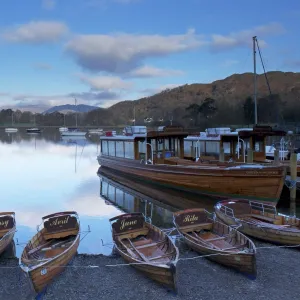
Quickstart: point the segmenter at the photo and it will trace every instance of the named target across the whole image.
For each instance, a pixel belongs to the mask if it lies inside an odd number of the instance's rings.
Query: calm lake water
[[[126,178],[126,187],[116,182],[109,174],[97,174],[99,167],[96,157],[100,151],[99,137],[76,138],[66,137],[62,138],[57,130],[46,130],[41,134],[28,134],[24,131],[9,134],[0,129],[0,155],[1,201],[0,211],[12,211],[16,212],[17,231],[15,235],[16,257],[20,256],[24,246],[36,232],[37,225],[41,224],[42,217],[50,213],[73,210],[77,211],[80,217],[82,231],[87,231],[90,225],[91,232],[80,242],[79,253],[99,254],[100,253],[108,255],[112,252],[112,240],[109,219],[124,212],[143,212],[152,223],[163,228],[173,227],[172,220],[172,212],[181,208],[199,206],[199,204],[195,204],[195,196],[168,190],[154,190],[147,186],[132,183]],[[210,199],[202,198],[201,205],[211,211],[215,202]],[[183,197],[182,207],[172,205],[173,199]],[[134,184],[138,187],[139,194],[127,187]],[[289,205],[285,205],[281,209],[285,214],[290,212]],[[162,203],[155,200],[164,201]]]

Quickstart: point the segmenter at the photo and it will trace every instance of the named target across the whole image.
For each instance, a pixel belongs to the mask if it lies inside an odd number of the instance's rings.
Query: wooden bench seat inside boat
[[[193,231],[194,232],[185,233],[185,236],[186,235],[193,240],[208,244],[211,248],[222,251],[234,250],[239,251],[240,248],[242,248],[246,247],[246,244],[238,244],[233,246],[233,245],[229,243],[230,242],[225,239],[231,236],[231,234],[227,234],[223,236],[220,236],[212,232],[208,232],[199,235],[198,233]]]
[[[183,232],[196,231],[200,231],[202,229],[208,229],[206,230],[212,229],[213,225],[212,221],[207,223],[197,224],[197,226],[193,225],[181,226],[180,228]]]
[[[42,244],[28,251],[28,257],[29,259],[40,260],[49,259],[63,252],[66,248],[72,244],[75,238],[75,236],[71,236],[73,237],[69,237],[60,239],[54,239],[48,240]]]

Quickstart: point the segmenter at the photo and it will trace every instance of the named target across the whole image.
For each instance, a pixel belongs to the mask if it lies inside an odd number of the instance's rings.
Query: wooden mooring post
[[[220,147],[219,160],[220,162],[224,162],[225,161],[224,154],[224,148],[222,147]]]
[[[249,148],[248,150],[247,148],[247,163],[253,163],[253,150]]]
[[[274,163],[275,165],[279,165],[279,151],[277,148],[274,152]]]
[[[296,202],[296,198],[297,182],[297,154],[295,153],[291,153],[290,160],[290,178],[291,182],[290,195],[290,200],[291,204]]]

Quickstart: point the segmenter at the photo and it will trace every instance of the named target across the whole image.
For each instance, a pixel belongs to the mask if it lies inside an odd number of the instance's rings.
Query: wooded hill
[[[108,126],[131,124],[135,106],[136,125],[144,125],[148,121],[152,126],[170,124],[170,120],[175,124],[191,127],[203,127],[240,124],[247,125],[253,123],[254,118],[253,92],[253,73],[233,74],[222,80],[218,80],[208,84],[188,84],[172,89],[168,89],[152,96],[133,101],[122,101],[106,109],[101,108],[85,113],[81,113],[79,119],[79,125]],[[268,88],[264,74],[257,76],[257,91],[258,119],[259,123],[283,123],[300,121],[300,73],[280,72],[267,72],[267,75],[271,90],[271,96]],[[44,116],[37,114],[36,119],[37,124],[46,125],[63,125],[63,115],[59,113],[52,113]],[[0,115],[0,123],[10,122],[10,110],[1,110]],[[29,112],[18,113],[19,122],[30,122],[30,116]],[[74,116],[68,115],[67,126],[74,126]]]

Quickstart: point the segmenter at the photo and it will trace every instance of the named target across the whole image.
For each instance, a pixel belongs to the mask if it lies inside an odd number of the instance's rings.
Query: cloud
[[[42,7],[47,10],[51,10],[55,8],[56,4],[55,0],[42,0]]]
[[[261,38],[272,35],[276,35],[284,33],[285,31],[282,25],[278,23],[271,23],[266,25],[258,26],[252,29],[239,31],[240,32],[234,32],[227,35],[223,35],[215,34],[212,35],[212,39],[210,43],[210,49],[213,51],[218,51],[229,50],[237,47],[252,46],[252,37],[257,35]],[[267,45],[264,40],[260,40],[259,42],[261,46]]]
[[[41,70],[48,70],[52,69],[52,66],[50,64],[44,63],[36,63],[35,65],[34,63],[34,68]]]
[[[107,107],[116,103],[122,100],[122,93],[106,90],[98,92],[97,91],[81,92],[73,92],[66,94],[51,95],[23,94],[15,94],[9,95],[8,93],[7,101],[2,101],[0,109],[8,109],[6,108],[18,109],[22,111],[29,110],[35,112],[42,112],[54,106],[68,104],[74,104],[74,98],[76,98],[78,104],[83,104],[94,105],[103,107]]]
[[[228,59],[229,60],[225,60],[221,65],[223,67],[230,67],[234,65],[239,64],[239,61],[238,60]]]
[[[0,92],[0,97],[6,97],[10,95],[9,93],[4,92]]]
[[[102,90],[106,91],[119,90],[128,90],[132,88],[133,84],[132,82],[125,81],[120,78],[121,77],[111,76],[103,76],[89,77],[82,75],[81,77],[80,75],[80,80],[84,83],[88,84],[93,90]]]
[[[96,72],[100,71],[104,71],[112,73],[126,73],[141,66],[146,58],[153,57],[163,57],[175,53],[185,52],[199,47],[203,45],[202,37],[196,35],[194,30],[190,29],[187,33],[183,34],[163,36],[164,35],[150,35],[128,34],[122,33],[110,35],[77,35],[67,43],[65,47],[67,51],[83,69],[85,69]]]
[[[57,41],[63,37],[68,31],[68,27],[64,23],[60,22],[52,21],[33,21],[28,23],[16,26],[5,30],[1,32],[0,36],[8,42],[16,43],[40,44],[45,43],[52,43]]]
[[[114,100],[119,98],[119,94],[112,92],[106,91],[102,91],[104,92],[95,93],[97,92],[89,92],[75,93],[71,93],[67,96],[78,99],[82,101],[86,101],[105,100]]]
[[[152,77],[164,77],[175,76],[179,76],[184,74],[184,72],[179,70],[165,69],[156,68],[154,67],[145,65],[139,68],[132,70],[129,74],[130,76],[135,77],[145,77],[143,78]]]

